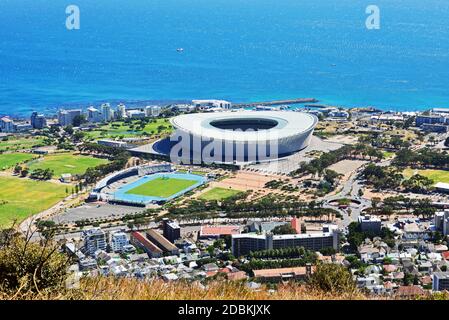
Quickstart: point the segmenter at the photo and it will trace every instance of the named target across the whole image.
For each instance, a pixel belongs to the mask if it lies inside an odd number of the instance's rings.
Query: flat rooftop
[[[200,236],[208,236],[227,235],[233,235],[240,234],[240,227],[235,225],[230,225],[232,226],[201,226],[200,232]]]

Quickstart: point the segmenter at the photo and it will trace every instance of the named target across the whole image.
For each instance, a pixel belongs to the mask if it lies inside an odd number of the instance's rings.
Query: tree
[[[64,130],[65,132],[71,135],[72,133],[73,135],[74,129],[73,131],[73,126],[71,125],[69,125],[65,127]]]
[[[28,168],[23,168],[20,173],[21,178],[22,177],[26,177],[27,176],[29,172]]]
[[[40,168],[31,172],[30,177],[31,179],[40,180],[50,180],[52,177],[54,173],[54,171],[48,168],[46,169],[40,169]]]
[[[403,140],[398,136],[393,136],[390,140],[390,142],[389,142],[391,146],[395,149],[399,149],[403,144]]]
[[[345,294],[352,295],[358,292],[357,287],[351,273],[343,266],[335,264],[328,263],[324,264],[320,262],[316,267],[315,271],[312,275],[309,281],[309,285],[314,289],[337,294]]]
[[[80,141],[85,137],[85,133],[81,131],[77,131],[77,132],[73,134],[73,137],[75,141]]]
[[[19,174],[22,170],[22,166],[18,165],[17,164],[14,168],[14,172],[15,174]]]
[[[331,184],[334,185],[336,181],[336,179],[340,177],[340,173],[339,175],[336,171],[328,169],[327,169],[324,172],[324,179]]]
[[[392,259],[389,257],[384,257],[383,262],[384,265],[387,265],[392,263]]]
[[[434,182],[430,179],[426,177],[419,174],[415,174],[417,175],[413,175],[410,179],[402,181],[402,185],[406,191],[410,192],[419,193],[426,193],[431,190]]]
[[[288,223],[286,224],[282,224],[284,225],[277,226],[272,230],[273,234],[279,235],[286,234],[296,234],[296,230],[292,228],[290,224]]]
[[[87,122],[85,115],[76,115],[73,119],[72,123],[74,127],[78,127],[82,124]]]

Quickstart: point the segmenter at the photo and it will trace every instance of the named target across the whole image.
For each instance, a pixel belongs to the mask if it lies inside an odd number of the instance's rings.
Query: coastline
[[[428,105],[419,107],[411,107],[407,108],[399,107],[384,107],[373,104],[357,105],[351,105],[335,103],[326,99],[322,99],[319,97],[298,98],[268,99],[254,99],[245,101],[236,99],[225,99],[232,102],[235,107],[254,107],[258,105],[269,106],[290,105],[291,109],[304,108],[317,108],[336,107],[346,109],[374,109],[383,112],[408,112],[425,111],[435,107],[440,107],[444,108],[445,106],[433,106]],[[61,103],[46,107],[40,107],[23,109],[22,111],[6,112],[0,109],[0,117],[8,116],[16,120],[24,120],[28,119],[31,112],[36,111],[41,112],[48,116],[56,116],[59,109],[74,109],[78,108],[85,109],[91,106],[99,106],[104,103],[109,103],[113,105],[117,105],[121,103],[125,104],[130,109],[137,109],[149,105],[167,106],[174,104],[187,104],[191,103],[192,99],[154,99],[138,100],[114,99],[108,100],[99,100],[86,102],[68,103]]]

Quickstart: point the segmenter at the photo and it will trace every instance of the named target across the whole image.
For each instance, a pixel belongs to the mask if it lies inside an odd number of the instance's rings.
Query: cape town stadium
[[[170,139],[170,144],[166,142],[154,145],[154,148],[164,148],[166,154],[170,153],[171,161],[177,161],[173,158],[183,159],[182,162],[189,158],[193,163],[204,162],[227,163],[259,162],[283,157],[301,150],[308,146],[314,129],[318,121],[317,117],[308,113],[289,111],[240,111],[236,112],[198,113],[180,115],[171,119],[171,123],[176,130]]]

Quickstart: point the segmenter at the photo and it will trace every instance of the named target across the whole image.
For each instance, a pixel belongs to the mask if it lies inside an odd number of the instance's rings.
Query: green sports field
[[[242,192],[237,190],[215,187],[208,191],[207,191],[199,196],[199,199],[210,201],[213,200],[222,200],[238,194]]]
[[[22,163],[26,161],[28,161],[34,158],[36,156],[28,153],[6,153],[4,154],[0,154],[0,170],[3,170],[14,166],[17,164]]]
[[[141,185],[126,192],[126,194],[131,194],[145,196],[152,196],[156,197],[167,198],[192,186],[196,184],[199,181],[171,178],[158,178],[147,182]]]
[[[172,132],[172,127],[168,120],[169,119],[155,119],[155,122],[148,123],[142,128],[135,125],[140,121],[134,120],[131,124],[127,124],[123,122],[113,122],[102,126],[97,130],[87,131],[86,135],[88,139],[113,138],[122,137],[126,138],[131,137],[137,137],[146,135],[151,136],[158,134],[166,135]],[[159,126],[161,129],[159,132]]]
[[[10,137],[6,139],[8,140],[0,140],[0,152],[9,151],[14,151],[26,149],[30,149],[33,147],[41,146],[45,145],[44,143],[44,139],[41,137],[18,138],[14,137]]]
[[[445,183],[449,183],[449,171],[443,170],[435,170],[431,169],[419,170],[415,170],[410,168],[403,170],[403,173],[404,177],[408,179],[409,178],[413,175],[417,173],[430,179],[434,181],[434,183],[442,182]]]
[[[15,219],[19,222],[32,215],[45,210],[51,207],[61,200],[66,196],[65,185],[48,182],[36,181],[28,179],[23,179],[15,177],[0,177],[0,226],[9,226]]]
[[[88,168],[107,163],[108,160],[92,157],[86,156],[75,155],[71,153],[62,153],[60,154],[56,154],[48,155],[41,159],[36,160],[29,163],[29,169],[32,171],[38,169],[50,169],[54,171],[54,176],[58,177],[62,174],[68,173],[73,175],[78,174],[83,174]]]

